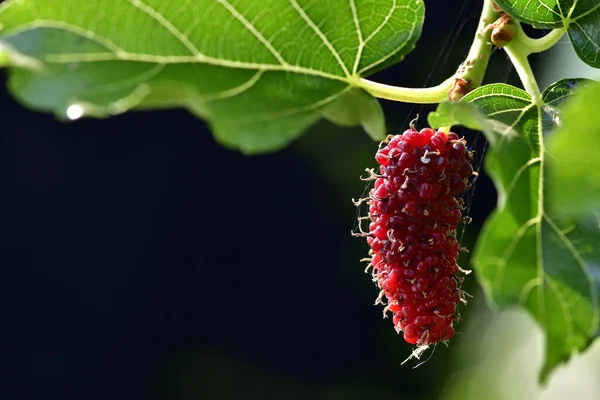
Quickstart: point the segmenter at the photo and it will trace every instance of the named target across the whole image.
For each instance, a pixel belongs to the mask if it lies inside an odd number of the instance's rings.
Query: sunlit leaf
[[[576,222],[564,219],[555,213],[548,195],[555,183],[548,176],[548,161],[551,156],[545,148],[546,137],[556,126],[563,100],[570,96],[569,86],[577,87],[577,81],[563,81],[549,88],[541,97],[546,103],[536,102],[523,90],[504,84],[495,84],[482,87],[468,94],[462,101],[476,107],[475,113],[483,113],[489,121],[480,125],[491,145],[485,161],[485,169],[496,185],[499,197],[497,208],[484,225],[473,256],[473,261],[478,277],[491,301],[500,308],[521,306],[531,313],[546,333],[546,359],[540,375],[544,380],[557,365],[567,360],[573,353],[585,350],[597,334],[600,314],[598,295],[600,288],[600,227],[593,215]],[[453,116],[465,115],[463,110]],[[473,118],[467,119],[471,125]]]
[[[365,95],[347,96],[359,78],[396,63],[412,50],[421,32],[424,15],[423,0],[252,0],[190,0],[174,1],[152,0],[10,0],[0,5],[0,63],[11,66],[9,86],[18,99],[32,108],[53,111],[62,118],[85,115],[106,116],[122,113],[132,108],[184,107],[208,120],[217,139],[224,145],[250,153],[269,151],[281,148],[325,114],[347,125],[349,120],[326,108],[340,99],[356,109],[365,104]],[[382,137],[385,132],[382,115],[378,113],[376,104],[351,123],[365,125],[373,137]]]

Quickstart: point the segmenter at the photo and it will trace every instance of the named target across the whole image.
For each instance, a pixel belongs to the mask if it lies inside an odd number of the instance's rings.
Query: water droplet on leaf
[[[66,113],[67,117],[71,120],[76,120],[80,118],[84,115],[84,109],[81,105],[75,104],[68,106]]]

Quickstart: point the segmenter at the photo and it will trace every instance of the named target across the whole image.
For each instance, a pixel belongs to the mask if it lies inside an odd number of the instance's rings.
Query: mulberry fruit
[[[384,317],[389,312],[393,313],[393,324],[398,333],[403,332],[405,341],[423,348],[436,343],[445,342],[454,335],[453,323],[458,321],[457,306],[460,301],[464,301],[464,293],[460,289],[461,278],[457,276],[461,268],[456,264],[460,248],[456,238],[456,229],[462,218],[463,201],[458,197],[469,187],[469,177],[473,175],[472,155],[465,146],[466,142],[454,133],[447,134],[428,128],[418,131],[412,126],[401,135],[389,136],[382,144],[375,158],[379,166],[379,173],[369,168],[370,177],[364,179],[376,181],[367,198],[359,200],[356,205],[366,201],[369,206],[369,216],[359,218],[359,225],[362,220],[370,220],[368,232],[361,229],[359,236],[365,236],[370,247],[370,257],[365,259],[373,269],[373,279],[381,290],[376,305],[386,299]]]

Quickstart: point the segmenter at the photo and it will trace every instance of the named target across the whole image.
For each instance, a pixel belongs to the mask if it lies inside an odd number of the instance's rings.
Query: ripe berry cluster
[[[456,311],[457,305],[463,298],[459,285],[457,258],[461,249],[456,239],[456,228],[462,219],[463,201],[458,197],[467,189],[469,177],[473,174],[471,153],[465,148],[465,141],[453,133],[446,134],[427,128],[417,131],[412,126],[401,135],[389,136],[374,158],[381,165],[379,174],[369,170],[375,183],[369,194],[368,202],[370,223],[368,232],[363,232],[371,249],[369,261],[373,269],[373,276],[381,291],[377,302],[381,302],[384,296],[387,300],[384,315],[390,310],[393,314],[393,322],[397,332],[404,332],[404,338],[408,343],[423,346],[445,341],[454,335],[453,323],[458,320]]]

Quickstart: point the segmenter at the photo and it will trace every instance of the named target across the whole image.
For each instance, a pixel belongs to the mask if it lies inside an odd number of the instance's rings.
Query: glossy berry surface
[[[463,140],[453,133],[446,134],[427,128],[418,131],[411,127],[401,135],[391,136],[384,142],[375,157],[380,166],[378,173],[371,171],[375,183],[368,196],[370,228],[364,234],[371,249],[370,264],[373,268],[374,280],[381,290],[378,301],[387,300],[384,313],[393,312],[393,322],[397,332],[403,332],[404,338],[408,343],[424,346],[448,340],[454,334],[453,323],[457,321],[457,303],[463,299],[459,284],[457,259],[460,247],[455,237],[457,225],[461,222],[463,203],[459,197],[469,185],[468,179],[473,174],[472,157]]]

